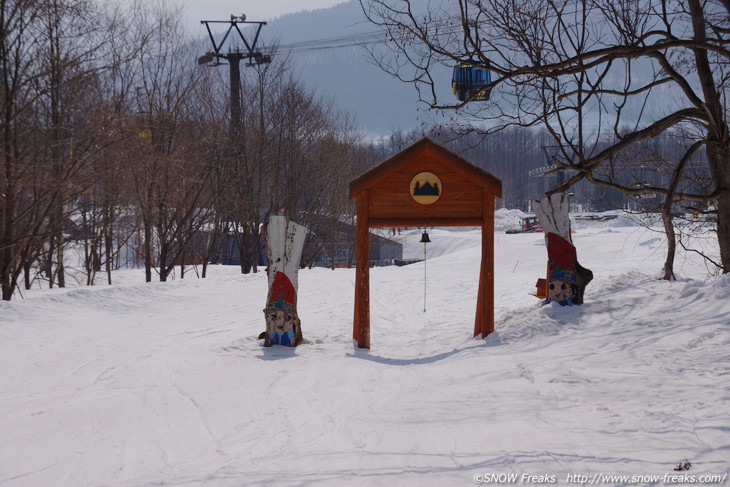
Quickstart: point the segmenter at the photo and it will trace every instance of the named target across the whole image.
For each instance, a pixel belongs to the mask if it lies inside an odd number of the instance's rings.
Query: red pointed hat
[[[276,274],[271,287],[270,296],[270,303],[280,300],[290,304],[296,304],[296,291],[288,277],[284,273],[279,271]]]

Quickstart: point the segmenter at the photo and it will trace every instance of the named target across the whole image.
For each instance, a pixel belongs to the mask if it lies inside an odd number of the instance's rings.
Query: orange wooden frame
[[[501,197],[501,181],[427,138],[423,138],[351,182],[350,187],[350,197],[356,199],[356,242],[357,248],[353,335],[360,348],[370,348],[369,272],[370,244],[369,229],[375,227],[481,226],[482,232],[482,248],[474,336],[481,334],[483,339],[494,330],[494,197]],[[414,176],[422,172],[430,172],[437,175],[442,182],[440,199],[431,204],[420,204],[411,196],[410,183]]]

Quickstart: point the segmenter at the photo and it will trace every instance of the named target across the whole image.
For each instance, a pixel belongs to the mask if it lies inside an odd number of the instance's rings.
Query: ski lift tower
[[[226,64],[220,60],[228,61],[230,76],[230,97],[231,133],[232,137],[240,135],[241,123],[241,85],[240,62],[244,59],[250,60],[245,66],[254,66],[271,63],[271,55],[265,55],[256,49],[257,42],[262,28],[267,22],[255,21],[247,21],[244,14],[237,16],[232,14],[229,20],[222,21],[208,20],[202,20],[201,23],[205,25],[213,46],[213,50],[198,58],[198,64],[216,66]],[[223,46],[233,30],[237,33],[246,50],[237,49],[222,53]],[[219,42],[217,42],[211,30],[210,24],[228,24],[228,29]],[[239,25],[251,24],[257,26],[253,40],[249,42],[244,35]]]

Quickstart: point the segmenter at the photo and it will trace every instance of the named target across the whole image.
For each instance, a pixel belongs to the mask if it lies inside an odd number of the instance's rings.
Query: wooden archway
[[[482,248],[474,336],[481,334],[483,338],[494,330],[494,197],[501,197],[501,181],[427,138],[423,138],[354,180],[350,185],[350,197],[356,199],[357,252],[353,334],[359,348],[370,348],[369,277],[369,229],[376,227],[411,227],[480,226],[482,230]]]

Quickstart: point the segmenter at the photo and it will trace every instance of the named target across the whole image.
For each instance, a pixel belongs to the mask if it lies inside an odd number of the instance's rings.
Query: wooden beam
[[[356,211],[357,220],[356,225],[356,271],[355,294],[355,308],[353,330],[353,338],[357,340],[359,348],[370,349],[369,280],[369,258],[370,254],[369,243],[369,190],[364,190],[357,196]]]
[[[369,226],[373,228],[392,227],[422,227],[426,226],[431,227],[466,226],[481,226],[483,223],[483,218],[435,218],[424,217],[420,218],[376,218],[369,219]]]
[[[484,190],[484,205],[483,214],[484,222],[483,231],[482,260],[487,262],[486,268],[484,304],[485,318],[482,333],[483,339],[494,330],[494,210],[494,195]]]
[[[482,333],[484,317],[484,267],[483,262],[480,265],[480,269],[478,289],[476,313],[473,336],[476,337]],[[484,228],[482,228],[482,244],[484,241]]]
[[[483,194],[482,250],[479,281],[479,288],[477,300],[477,308],[474,331],[474,336],[481,334],[483,339],[494,330],[494,224],[493,220],[494,208],[494,195],[485,190]]]

